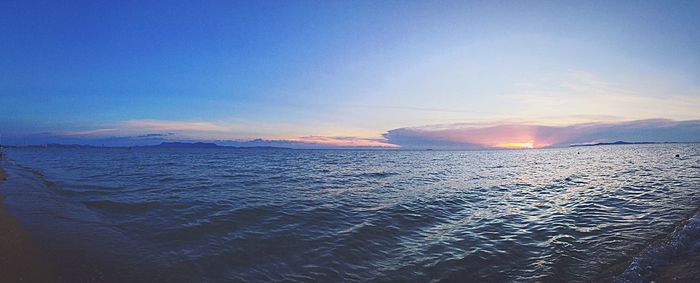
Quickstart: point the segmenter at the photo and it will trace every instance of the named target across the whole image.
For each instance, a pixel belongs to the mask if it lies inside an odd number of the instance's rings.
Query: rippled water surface
[[[510,151],[370,151],[239,149],[11,149],[4,164],[11,177],[0,188],[0,194],[7,195],[6,205],[36,236],[40,244],[61,260],[68,278],[95,280],[236,281],[302,280],[413,281],[447,280],[474,281],[595,280],[626,269],[631,260],[668,238],[681,221],[694,215],[700,203],[700,146],[696,144],[634,145]]]

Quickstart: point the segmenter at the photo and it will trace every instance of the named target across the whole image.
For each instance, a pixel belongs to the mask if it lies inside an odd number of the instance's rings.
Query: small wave
[[[109,191],[93,190],[77,190],[69,189],[65,187],[60,185],[56,182],[43,178],[43,183],[45,187],[59,194],[69,196],[83,196],[98,195],[110,195],[113,193]]]
[[[16,162],[13,162],[12,165],[19,169],[29,173],[42,182],[45,187],[56,193],[70,196],[79,194],[79,192],[67,189],[61,186],[56,182],[49,180],[42,171],[31,167],[26,166]]]
[[[390,172],[370,172],[366,173],[361,173],[356,176],[362,178],[368,177],[366,178],[384,178],[396,175],[398,175],[398,173]]]
[[[79,193],[78,192],[71,190],[66,189],[60,186],[55,182],[45,179],[43,179],[43,183],[45,187],[53,191],[63,195],[76,195]]]
[[[32,174],[37,177],[44,178],[45,178],[45,176],[43,172],[37,169],[26,166],[16,162],[12,162],[12,165],[24,170]]]
[[[92,201],[82,201],[82,203],[89,207],[94,208],[105,210],[112,212],[135,213],[143,212],[162,207],[158,202],[122,202],[106,200],[94,200]]]
[[[183,215],[183,217],[189,220],[186,224],[161,231],[157,237],[159,240],[176,241],[188,241],[202,237],[211,236],[215,235],[221,237],[227,234],[234,232],[238,229],[258,223],[264,223],[264,219],[280,209],[279,208],[269,207],[251,207],[247,208],[242,208],[232,211],[215,215],[211,215],[205,211],[196,211],[188,215]]]
[[[671,262],[671,260],[677,257],[698,252],[700,249],[700,211],[694,214],[694,216],[681,223],[667,239],[659,243],[652,245],[635,258],[624,272],[613,280],[613,282],[637,282],[648,281],[653,278],[657,271]]]

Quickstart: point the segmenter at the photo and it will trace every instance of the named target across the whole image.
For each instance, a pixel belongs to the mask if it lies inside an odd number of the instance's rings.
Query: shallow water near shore
[[[656,266],[662,265],[666,256],[690,252],[698,241],[693,231],[680,233],[687,223],[698,224],[692,219],[700,205],[700,144],[669,144],[665,145],[631,145],[532,150],[472,151],[377,151],[241,149],[9,149],[4,163],[9,177],[0,187],[9,211],[31,230],[38,244],[56,258],[66,277],[89,281],[233,281],[308,280],[407,281],[458,280],[523,281],[546,280],[588,281],[608,277],[612,266],[623,266],[616,279],[644,280],[653,277]],[[640,272],[634,270],[635,261],[643,266]]]

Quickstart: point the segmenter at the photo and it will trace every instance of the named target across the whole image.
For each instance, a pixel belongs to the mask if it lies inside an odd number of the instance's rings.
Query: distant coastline
[[[184,142],[163,142],[156,145],[123,146],[100,146],[77,144],[69,144],[51,143],[35,145],[17,145],[13,146],[7,145],[0,145],[1,147],[10,148],[69,148],[73,149],[84,148],[180,148],[185,149],[190,148],[194,149],[213,148],[243,149],[292,149],[285,147],[263,146],[245,146],[241,147],[231,146],[224,146],[213,143],[197,142],[192,143]]]
[[[598,146],[619,145],[632,145],[653,144],[670,144],[691,143],[698,143],[696,142],[633,142],[617,141],[615,142],[600,142],[596,143],[576,144],[572,144],[568,146],[571,147],[585,147]]]
[[[334,149],[337,150],[386,150],[389,148],[377,147],[379,148],[356,147],[331,147],[305,148],[289,147],[267,146],[237,146],[221,145],[211,142],[161,142],[160,144],[150,145],[135,145],[131,146],[125,145],[113,146],[104,146],[81,144],[67,144],[57,143],[35,144],[5,145],[0,144],[0,148],[40,148],[63,149],[98,149],[105,148],[128,149],[147,149],[152,148],[175,149],[236,149],[247,150],[258,149],[281,150],[315,149],[324,150]],[[648,141],[638,142],[618,141],[614,142],[581,143],[565,145],[555,145],[548,148],[584,147],[603,146],[626,145],[663,144],[691,144],[700,143],[700,141],[690,142],[652,142]],[[410,147],[406,148],[394,148],[388,150],[413,151],[441,151],[445,150],[450,151],[456,150],[459,151],[463,150],[470,151],[493,150],[513,150],[506,148],[480,148],[476,149],[444,148],[417,148]]]

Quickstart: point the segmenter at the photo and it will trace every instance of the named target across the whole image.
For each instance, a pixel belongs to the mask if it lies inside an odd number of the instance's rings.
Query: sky
[[[276,145],[298,147],[451,147],[460,148],[541,147],[601,141],[700,141],[700,1],[1,1],[0,6],[0,130],[4,144],[67,143],[121,145],[151,144],[166,141],[210,141],[233,145]]]

